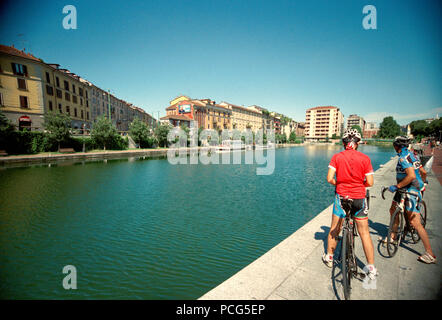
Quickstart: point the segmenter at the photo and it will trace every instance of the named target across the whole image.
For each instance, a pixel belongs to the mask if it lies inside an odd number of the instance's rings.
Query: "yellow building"
[[[36,57],[11,47],[0,45],[0,109],[13,124],[21,128],[42,127],[44,119],[44,108],[43,85],[41,78],[43,70],[42,64]]]
[[[255,132],[263,127],[262,112],[258,110],[241,106],[235,105],[227,102],[223,102],[219,104],[232,110],[232,129],[236,129],[242,131],[247,129],[251,129],[254,133]]]
[[[72,128],[90,128],[90,109],[89,105],[90,89],[90,83],[66,69],[60,69],[58,64],[48,64],[30,54],[12,47],[0,45],[0,109],[10,121],[20,129],[26,128],[30,130],[43,130],[44,114],[50,111],[65,113],[72,117]]]

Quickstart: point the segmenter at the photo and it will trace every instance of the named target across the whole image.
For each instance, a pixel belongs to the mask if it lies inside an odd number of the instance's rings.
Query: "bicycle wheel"
[[[388,231],[387,240],[387,251],[390,257],[393,257],[396,253],[401,240],[402,240],[403,226],[403,219],[402,214],[399,208],[398,207],[391,217],[390,224]],[[393,230],[393,226],[395,221],[398,217],[398,226],[397,230]],[[396,232],[395,241],[392,241],[391,238],[393,232]]]
[[[352,266],[351,267],[352,257],[351,251],[352,237],[352,232],[349,232],[348,228],[344,227],[342,240],[341,257],[341,267],[343,278],[343,286],[344,296],[346,300],[350,300],[351,288]]]
[[[419,202],[418,206],[420,214],[420,219],[421,225],[425,228],[427,216],[426,204],[423,200]],[[413,228],[412,227],[411,232],[410,232],[414,243],[418,243],[420,241],[420,237],[417,231]]]

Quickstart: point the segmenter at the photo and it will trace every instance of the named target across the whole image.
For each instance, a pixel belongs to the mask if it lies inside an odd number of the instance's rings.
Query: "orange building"
[[[185,125],[191,128],[195,127],[197,128],[222,130],[232,128],[232,123],[231,118],[232,114],[232,110],[228,108],[218,104],[214,101],[210,99],[191,99],[186,96],[181,96],[171,101],[171,105],[166,108],[166,116],[159,119],[163,122],[167,122],[174,126],[178,126]]]

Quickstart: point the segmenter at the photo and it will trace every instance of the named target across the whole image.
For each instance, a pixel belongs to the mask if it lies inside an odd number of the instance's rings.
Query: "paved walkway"
[[[434,152],[434,158],[432,168],[432,170],[435,176],[439,181],[442,186],[442,147],[438,147],[440,148],[434,148],[433,154]],[[427,155],[431,155],[431,149],[428,145],[424,150],[424,154]]]
[[[320,260],[324,251],[331,220],[331,205],[311,221],[261,257],[215,288],[204,295],[200,299],[322,299],[330,300],[343,299],[340,264],[329,270]],[[427,229],[432,247],[439,260],[437,264],[427,265],[417,261],[417,257],[425,251],[421,241],[416,244],[409,242],[404,243],[393,258],[387,258],[386,248],[382,247],[378,241],[379,236],[386,236],[389,220],[388,210],[391,203],[392,193],[387,193],[387,200],[382,200],[380,193],[381,186],[388,186],[395,183],[395,167],[397,159],[392,159],[375,173],[375,184],[370,193],[376,197],[371,199],[369,217],[370,231],[375,248],[375,264],[380,274],[376,281],[376,289],[364,289],[362,281],[353,280],[352,299],[440,299],[442,251],[441,245],[442,221],[440,217],[442,206],[441,202],[442,188],[433,173],[428,174],[429,185],[424,197],[428,205],[428,214]],[[362,248],[361,241],[356,238],[356,253],[361,271],[366,261]]]

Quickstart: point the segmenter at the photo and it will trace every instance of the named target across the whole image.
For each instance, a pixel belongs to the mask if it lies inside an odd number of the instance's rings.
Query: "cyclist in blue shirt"
[[[405,189],[409,194],[405,194],[405,210],[411,225],[418,233],[422,241],[426,251],[424,255],[420,256],[417,260],[427,263],[436,263],[436,258],[430,246],[428,235],[420,220],[419,201],[423,198],[420,191],[424,186],[424,181],[426,177],[426,172],[417,158],[408,149],[411,140],[404,136],[399,136],[394,139],[393,145],[399,157],[396,169],[396,176],[397,184],[389,187],[390,192],[396,192],[390,210],[390,214],[393,214],[400,200],[401,195],[398,191],[398,189]],[[393,230],[397,229],[398,219],[393,227]],[[394,235],[392,237],[394,241]]]

